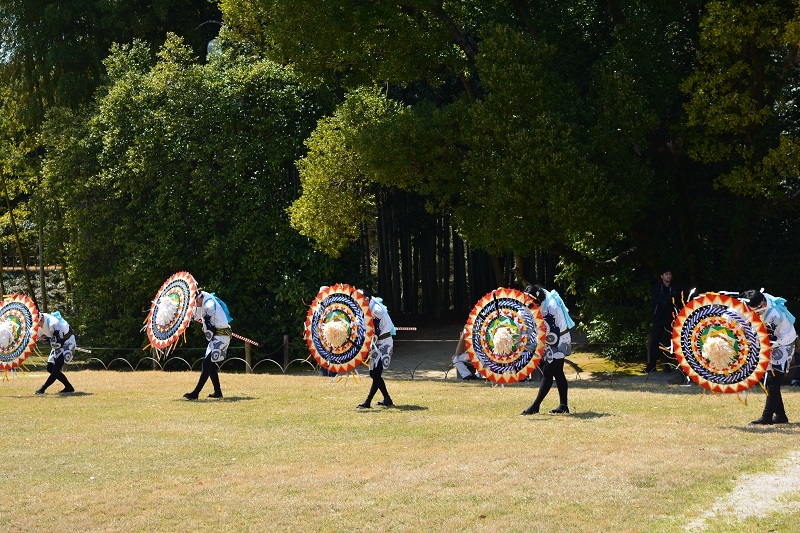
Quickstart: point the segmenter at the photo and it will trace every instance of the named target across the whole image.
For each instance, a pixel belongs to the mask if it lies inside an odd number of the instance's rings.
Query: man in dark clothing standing
[[[663,268],[660,275],[661,281],[654,286],[652,294],[653,300],[653,309],[652,316],[653,322],[647,364],[645,371],[648,373],[656,369],[656,365],[661,351],[660,347],[664,339],[668,341],[673,319],[673,314],[676,304],[673,300],[679,297],[679,291],[672,282],[673,275],[670,268]],[[669,373],[670,367],[665,362],[664,371]]]

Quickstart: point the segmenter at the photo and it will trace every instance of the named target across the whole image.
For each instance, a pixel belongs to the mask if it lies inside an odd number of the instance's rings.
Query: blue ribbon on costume
[[[575,325],[574,321],[570,317],[568,309],[564,303],[562,299],[556,290],[548,291],[545,288],[544,292],[548,295],[547,296],[544,303],[545,308],[549,305],[549,301],[555,303],[562,311],[564,315],[568,329],[572,329]]]
[[[227,305],[213,293],[208,293],[215,305],[219,304],[223,310],[224,313],[227,319],[228,323],[231,323],[233,320],[229,312]]]
[[[782,320],[789,320],[793,325],[796,319],[792,313],[786,308],[786,304],[787,300],[781,297],[775,297],[771,295],[766,293],[762,293],[767,300],[769,304],[769,306],[776,310],[780,315]]]
[[[55,317],[59,320],[63,320],[63,318],[59,311],[55,311],[51,313],[50,314]]]

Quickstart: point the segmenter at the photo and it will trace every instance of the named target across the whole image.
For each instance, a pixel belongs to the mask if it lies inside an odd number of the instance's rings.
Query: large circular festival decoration
[[[767,330],[760,316],[743,302],[729,295],[710,292],[691,299],[680,311],[673,322],[672,337],[672,349],[682,370],[692,381],[713,392],[736,393],[748,390],[762,379],[770,362],[770,342]]]
[[[24,295],[19,294],[8,296],[4,299],[0,308],[0,369],[6,371],[18,367],[30,354],[34,348],[40,325],[40,315],[33,300]]]
[[[310,351],[316,361],[322,366],[332,372],[343,373],[353,370],[368,358],[374,335],[374,324],[368,301],[362,293],[352,286],[344,284],[337,284],[322,289],[310,305],[305,323],[304,336]]]
[[[467,337],[467,351],[474,366],[481,375],[496,383],[512,383],[524,379],[534,371],[544,354],[547,327],[540,310],[529,295],[514,289],[500,288],[487,294],[477,302],[469,316],[466,327]]]
[[[164,351],[177,342],[188,326],[192,318],[198,291],[196,281],[190,273],[183,271],[174,274],[167,279],[156,294],[145,323],[148,339],[159,355],[165,355]]]

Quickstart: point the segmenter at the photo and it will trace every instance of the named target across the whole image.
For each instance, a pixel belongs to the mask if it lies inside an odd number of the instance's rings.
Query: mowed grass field
[[[180,398],[195,386],[197,371],[75,371],[67,366],[67,374],[79,393],[60,396],[58,382],[43,397],[32,394],[47,376],[42,372],[18,373],[0,384],[0,404],[3,412],[0,527],[2,531],[203,532],[274,531],[504,531],[599,532],[682,531],[736,485],[742,475],[774,471],[775,465],[800,448],[800,389],[785,387],[784,395],[791,424],[764,428],[747,426],[763,410],[764,392],[752,391],[745,406],[733,396],[703,395],[699,387],[644,383],[644,379],[621,382],[570,380],[570,416],[518,416],[535,396],[537,384],[493,387],[483,383],[402,379],[386,380],[397,408],[356,411],[371,383],[367,376],[335,383],[315,375],[220,374],[225,400],[209,400],[210,382],[197,402]],[[800,494],[792,492],[777,506],[739,522],[733,512],[704,521],[706,531],[798,531]],[[555,387],[543,405],[543,412],[557,406]],[[756,497],[741,505],[759,505]]]

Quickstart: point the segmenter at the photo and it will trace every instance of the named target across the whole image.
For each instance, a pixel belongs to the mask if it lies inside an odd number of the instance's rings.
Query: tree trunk
[[[47,283],[45,271],[44,244],[43,218],[42,200],[39,196],[37,205],[38,217],[38,241],[39,269],[41,308],[42,312],[48,312]]]
[[[388,307],[391,302],[391,261],[389,247],[388,229],[391,223],[389,219],[388,207],[382,201],[378,213],[377,225],[378,247],[378,256],[377,291],[380,296],[381,294]]]
[[[371,255],[369,231],[369,227],[367,223],[362,223],[361,240],[361,244],[363,248],[362,259],[360,263],[360,272],[363,277],[368,277],[372,275]]]
[[[527,279],[524,272],[524,261],[521,255],[515,253],[514,256],[513,272],[514,276],[514,282],[515,284],[524,288],[528,284]]]
[[[447,216],[438,218],[439,257],[438,263],[439,267],[439,276],[438,280],[439,286],[439,303],[437,311],[437,317],[441,317],[445,313],[449,311],[450,305],[450,241],[449,220]]]
[[[19,256],[20,263],[26,282],[30,297],[38,307],[36,300],[36,295],[33,288],[28,271],[25,257],[21,245],[13,212],[11,205],[6,183],[5,175],[0,174],[0,177],[2,177],[3,189],[4,194],[16,245]]]
[[[0,294],[5,295],[6,291],[4,284],[4,255],[2,247],[0,247]]]
[[[437,307],[437,301],[438,287],[436,271],[436,246],[435,233],[429,231],[422,235],[421,241],[422,247],[420,251],[421,255],[422,295],[422,313],[427,314],[435,314]]]
[[[421,257],[420,237],[418,233],[417,235],[414,235],[413,244],[413,280],[411,289],[413,292],[412,306],[409,311],[410,313],[417,314],[420,308],[420,289],[422,277],[421,268],[422,270]]]
[[[391,305],[386,307],[392,309],[401,309],[401,289],[402,285],[401,280],[400,255],[396,229],[398,225],[399,220],[396,203],[391,203],[391,223],[388,229],[387,240],[389,244],[389,253],[391,270],[390,274],[391,284]]]
[[[407,233],[404,233],[399,236],[400,244],[400,253],[402,284],[402,304],[401,308],[403,313],[409,313],[413,305],[414,294],[413,279],[413,264],[411,236]]]
[[[463,312],[469,310],[468,295],[468,285],[465,258],[464,254],[465,250],[464,242],[458,235],[454,229],[451,229],[452,233],[453,251],[453,304],[455,312]]]
[[[500,262],[499,257],[493,254],[491,257],[491,262],[493,269],[495,277],[495,288],[500,287],[504,285],[504,275],[502,266]]]
[[[472,250],[470,247],[467,246],[470,304],[470,308],[484,295],[497,287],[496,280],[492,266],[492,260],[486,252]]]

